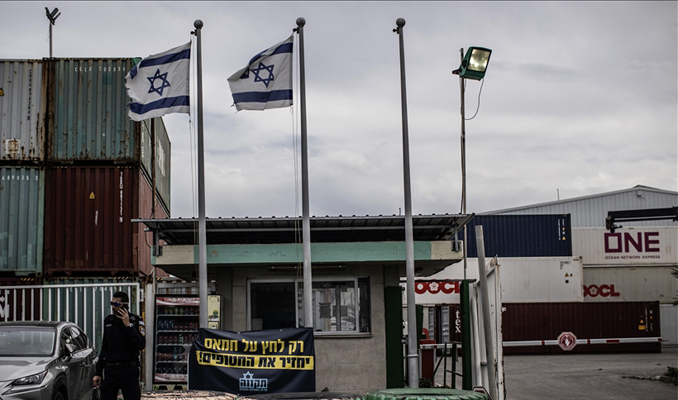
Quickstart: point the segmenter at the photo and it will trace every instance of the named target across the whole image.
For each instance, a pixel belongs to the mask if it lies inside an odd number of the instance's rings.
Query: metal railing
[[[111,310],[109,303],[114,293],[118,291],[127,292],[130,298],[130,313],[140,314],[140,283],[99,283],[97,284],[66,284],[46,285],[0,286],[0,322],[21,321],[68,321],[77,324],[86,334],[90,339],[95,349],[100,350],[103,333],[104,320]]]

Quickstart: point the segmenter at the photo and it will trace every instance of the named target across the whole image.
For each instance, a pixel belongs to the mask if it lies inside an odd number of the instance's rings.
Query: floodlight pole
[[[408,387],[413,388],[419,388],[419,359],[417,342],[418,338],[417,332],[414,275],[413,224],[411,201],[411,194],[408,127],[404,49],[403,28],[406,22],[402,17],[396,20],[397,28],[393,31],[399,34],[401,86],[403,153],[404,185],[405,231],[406,243],[406,267],[407,327],[407,365]]]
[[[467,212],[466,197],[466,162],[465,139],[465,79],[460,76],[460,84],[461,106],[460,112],[461,114],[461,147],[462,191],[462,212],[465,216]],[[464,225],[463,254],[463,278],[467,280],[467,229]],[[461,61],[463,62],[464,54],[464,49],[461,47],[460,52]]]

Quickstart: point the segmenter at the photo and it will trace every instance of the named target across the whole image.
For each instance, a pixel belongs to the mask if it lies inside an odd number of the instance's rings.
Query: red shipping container
[[[571,332],[579,339],[651,338],[661,336],[659,308],[659,302],[570,302],[566,303],[503,303],[505,310],[502,315],[502,333],[504,342],[515,341],[556,340],[562,332]],[[646,343],[584,344],[575,346],[569,353],[616,352],[661,352],[661,342]],[[558,345],[542,346],[504,347],[504,354],[529,353],[565,353]]]
[[[139,167],[120,167],[110,166],[80,167],[61,167],[48,169],[46,174],[45,213],[45,230],[43,272],[45,276],[136,276],[151,274],[150,251],[148,246],[152,244],[152,235],[143,232],[143,225],[131,223],[132,219],[149,217],[151,206],[151,189]],[[167,215],[157,202],[156,216],[163,219]]]
[[[562,332],[571,332],[579,339],[653,338],[661,336],[659,302],[562,302],[560,303],[503,303],[505,310],[502,314],[502,336],[504,342],[533,341],[556,341]],[[557,345],[525,346],[516,347],[504,346],[503,350],[504,354],[593,353],[616,352],[661,352],[661,343],[657,342],[639,343],[586,344],[576,345],[571,351],[564,351]],[[449,304],[449,329],[451,341],[461,342],[460,308],[458,304]],[[440,322],[436,316],[435,326],[438,333],[441,329]]]

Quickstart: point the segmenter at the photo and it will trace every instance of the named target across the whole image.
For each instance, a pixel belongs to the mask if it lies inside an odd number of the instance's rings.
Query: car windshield
[[[51,355],[54,351],[54,347],[56,332],[56,328],[31,326],[4,326],[0,328],[0,356],[46,356]]]

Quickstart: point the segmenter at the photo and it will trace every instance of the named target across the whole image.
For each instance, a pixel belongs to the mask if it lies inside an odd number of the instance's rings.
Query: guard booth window
[[[357,278],[314,279],[313,283],[312,300],[314,321],[313,326],[316,334],[343,334],[370,333],[370,311],[369,278]],[[249,330],[276,329],[304,326],[303,319],[303,281],[296,279],[274,281],[253,279],[248,282],[248,326]]]

